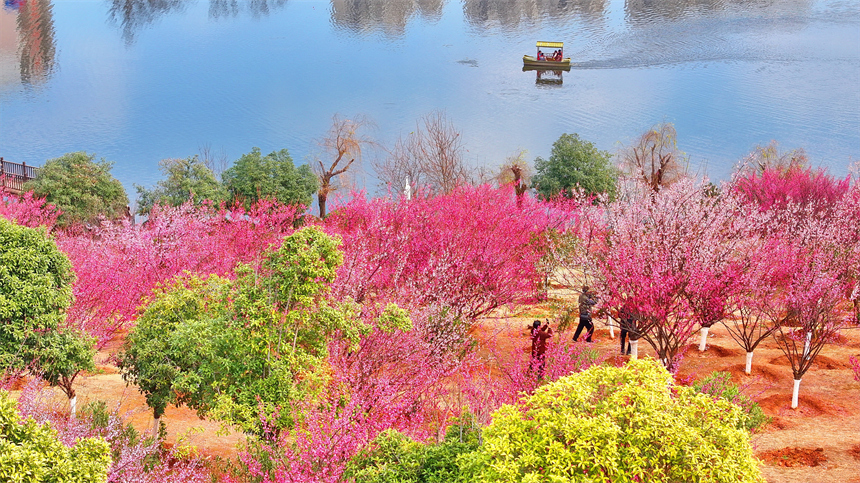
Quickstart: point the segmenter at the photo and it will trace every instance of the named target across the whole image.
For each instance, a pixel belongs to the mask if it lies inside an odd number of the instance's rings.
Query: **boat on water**
[[[536,43],[537,51],[536,56],[524,55],[523,60],[524,66],[550,70],[556,70],[560,68],[570,67],[570,58],[565,58],[563,54],[563,42],[555,42],[539,41]],[[551,49],[556,49],[557,54],[554,58],[552,54],[547,55],[541,50],[542,48]]]

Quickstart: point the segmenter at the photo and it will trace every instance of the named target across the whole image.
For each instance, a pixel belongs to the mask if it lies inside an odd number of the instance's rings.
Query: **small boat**
[[[553,42],[540,41],[536,42],[537,52],[536,56],[524,55],[523,60],[524,66],[533,67],[543,69],[554,70],[559,68],[570,67],[570,58],[564,58],[563,53],[563,42]],[[556,49],[561,52],[561,60],[555,60],[545,56],[540,48]]]

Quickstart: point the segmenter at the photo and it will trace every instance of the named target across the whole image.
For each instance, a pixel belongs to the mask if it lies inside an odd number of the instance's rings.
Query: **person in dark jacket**
[[[625,356],[625,339],[627,339],[626,355],[631,355],[631,342],[636,335],[635,328],[635,322],[633,312],[627,304],[625,304],[620,311],[619,316],[621,332],[620,336],[621,350],[621,354]]]
[[[578,299],[580,316],[580,320],[573,338],[574,342],[578,341],[578,338],[584,328],[587,328],[586,342],[592,342],[592,338],[594,331],[594,326],[592,322],[591,309],[596,303],[596,296],[590,293],[590,287],[583,285],[581,294]]]

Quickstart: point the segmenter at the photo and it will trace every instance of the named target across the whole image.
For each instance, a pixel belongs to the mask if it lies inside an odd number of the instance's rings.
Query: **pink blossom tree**
[[[335,291],[340,296],[348,296],[360,302],[382,297],[421,306],[434,306],[450,310],[455,317],[470,321],[503,305],[523,300],[534,295],[541,277],[536,267],[544,251],[539,235],[560,220],[535,199],[527,198],[519,207],[513,187],[464,186],[454,189],[451,193],[434,197],[415,196],[411,200],[386,198],[370,200],[359,194],[326,218],[325,227],[328,232],[340,235],[344,242],[345,261],[339,272]]]
[[[814,204],[817,211],[824,213],[831,210],[850,188],[850,176],[840,180],[830,175],[822,168],[815,169],[793,166],[788,168],[768,167],[760,172],[747,170],[739,172],[732,181],[731,189],[738,194],[746,201],[754,204],[764,211],[785,209],[791,204],[805,206]]]
[[[667,367],[672,368],[700,323],[711,324],[725,312],[725,288],[714,291],[714,279],[730,288],[737,273],[730,262],[734,244],[725,245],[734,232],[732,210],[724,207],[724,199],[706,196],[702,185],[689,180],[682,180],[656,194],[640,185],[634,187],[620,200],[609,205],[606,220],[611,230],[603,247],[592,255],[600,276],[600,287],[604,305],[624,307],[636,314],[637,331],[654,349]]]
[[[331,372],[331,379],[318,397],[303,401],[286,410],[292,411],[296,426],[270,438],[252,443],[249,451],[239,455],[247,475],[264,482],[338,482],[347,461],[383,431],[392,428],[421,439],[429,437],[434,426],[445,425],[437,417],[444,412],[438,403],[449,389],[450,378],[458,372],[463,363],[463,357],[450,351],[440,352],[432,339],[427,336],[428,317],[436,315],[427,309],[412,312],[412,326],[390,326],[384,318],[376,318],[373,330],[361,340],[357,348],[342,340],[331,344],[329,361]],[[368,321],[379,315],[373,305],[366,306],[363,314]],[[271,461],[271,465],[262,465],[263,460]]]
[[[174,208],[157,206],[153,208],[148,221],[140,225],[104,222],[91,233],[60,234],[58,244],[71,260],[78,278],[74,291],[76,299],[69,312],[70,323],[94,335],[101,347],[133,320],[142,301],[156,286],[184,271],[230,276],[238,261],[256,266],[263,250],[293,231],[293,225],[300,215],[300,208],[263,200],[247,211],[240,206],[229,209],[207,205],[196,208],[189,203]]]
[[[39,226],[45,226],[49,231],[53,229],[55,225],[60,212],[55,206],[46,202],[44,198],[35,197],[32,192],[28,192],[21,195],[11,193],[4,188],[0,188],[0,215],[18,224],[32,228]]]
[[[775,332],[783,317],[781,301],[779,296],[789,275],[784,252],[785,248],[776,240],[757,240],[749,233],[750,240],[746,251],[739,260],[744,268],[737,289],[730,294],[728,304],[731,308],[732,315],[725,318],[723,322],[731,338],[746,351],[745,373],[751,374],[753,355],[757,346]]]
[[[790,362],[794,378],[794,386],[791,407],[797,409],[800,384],[803,376],[811,367],[815,359],[825,345],[833,340],[840,330],[848,324],[848,319],[837,309],[844,297],[847,281],[845,260],[839,256],[840,247],[829,246],[821,240],[806,244],[793,239],[784,243],[789,246],[793,268],[791,277],[781,296],[786,314],[783,323],[779,324],[775,336],[776,343]]]

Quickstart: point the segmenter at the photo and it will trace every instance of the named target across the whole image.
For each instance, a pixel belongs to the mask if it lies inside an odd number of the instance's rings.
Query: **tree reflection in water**
[[[210,0],[209,13],[209,17],[215,19],[237,17],[245,11],[255,18],[268,16],[274,10],[280,9],[286,5],[288,0]]]
[[[446,0],[331,0],[331,7],[332,22],[337,27],[359,34],[380,32],[386,35],[394,37],[403,35],[407,24],[413,16],[417,15],[431,22],[440,19]]]
[[[50,0],[22,0],[17,3],[18,12],[17,24],[19,43],[21,82],[25,84],[43,83],[55,69],[55,34],[52,10],[53,6]]]
[[[580,17],[587,22],[601,21],[609,4],[609,0],[464,0],[464,13],[467,21],[474,26],[485,29],[499,27],[503,30],[516,30],[524,24],[534,24],[543,20],[564,21],[574,17]]]
[[[123,38],[127,44],[133,43],[136,34],[142,29],[168,14],[183,11],[189,0],[110,0],[109,19],[121,28]],[[209,17],[215,19],[236,17],[242,14],[247,13],[255,17],[265,17],[275,10],[282,8],[287,4],[289,0],[209,0]]]

